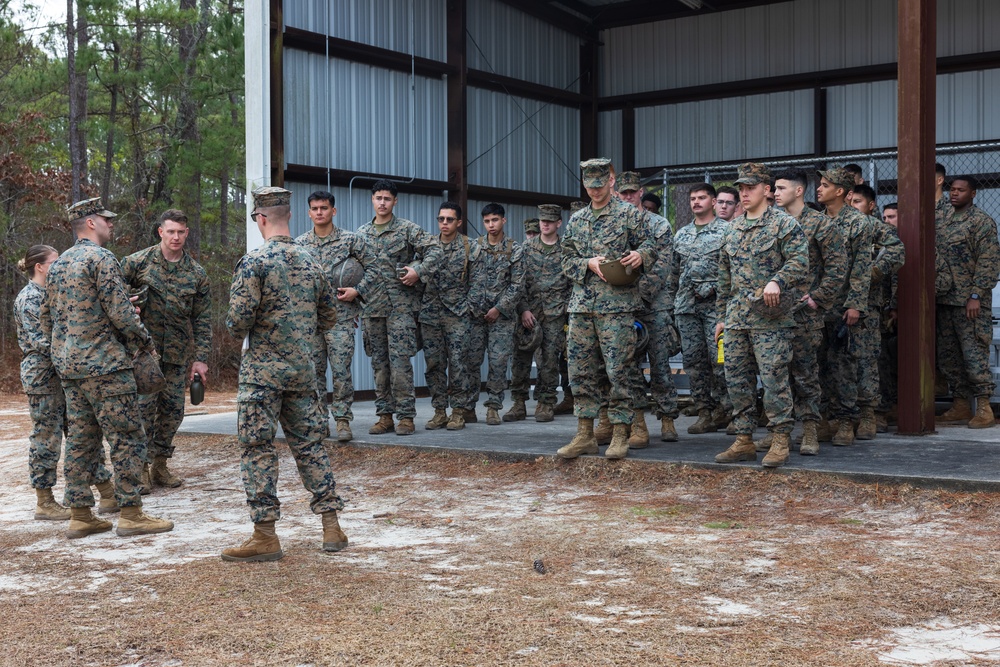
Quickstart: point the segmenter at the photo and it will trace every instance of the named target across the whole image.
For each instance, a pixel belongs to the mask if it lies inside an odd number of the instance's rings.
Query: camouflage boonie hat
[[[584,187],[589,188],[595,188],[602,187],[607,184],[610,178],[611,166],[611,161],[606,158],[596,158],[581,162],[582,178]]]
[[[570,206],[570,210],[571,214],[575,213],[580,210],[587,207],[589,203],[582,201],[579,200],[571,202]]]
[[[117,215],[105,208],[100,197],[79,201],[66,209],[69,222],[89,216],[94,215],[106,218],[113,218]]]
[[[855,175],[843,168],[833,168],[825,171],[817,171],[819,176],[825,178],[834,185],[838,187],[842,187],[849,192],[855,186]]]
[[[621,192],[638,191],[641,187],[641,176],[638,172],[632,171],[626,171],[616,176],[616,183],[618,191]]]
[[[560,205],[552,204],[544,204],[537,206],[540,212],[539,221],[562,222],[562,208]]]
[[[252,193],[255,209],[290,205],[291,192],[283,188],[270,186],[255,189]]]
[[[527,233],[540,233],[539,218],[530,218],[524,220],[524,231]]]
[[[762,183],[770,184],[772,181],[770,171],[767,166],[761,163],[751,163],[747,162],[739,166],[738,171],[738,177],[733,184],[739,184],[756,185]]]

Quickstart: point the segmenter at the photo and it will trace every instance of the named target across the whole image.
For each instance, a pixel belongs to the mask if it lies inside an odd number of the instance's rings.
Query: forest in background
[[[210,380],[229,384],[235,376],[240,344],[226,334],[224,326],[231,272],[245,248],[244,44],[242,0],[66,0],[66,21],[36,28],[39,9],[19,0],[0,0],[0,309],[0,387],[18,388],[19,353],[12,314],[13,301],[27,280],[15,266],[30,245],[44,243],[65,251],[73,242],[64,208],[74,201],[99,195],[116,214],[114,239],[108,247],[120,257],[156,243],[154,221],[165,208],[182,208],[190,219],[188,249],[208,271],[213,285],[214,347]]]

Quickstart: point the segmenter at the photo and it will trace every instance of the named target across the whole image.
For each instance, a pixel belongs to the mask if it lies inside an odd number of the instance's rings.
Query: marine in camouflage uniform
[[[164,235],[161,243],[127,256],[122,261],[122,273],[127,284],[134,290],[146,289],[146,297],[140,313],[144,325],[152,337],[160,358],[160,366],[166,381],[165,387],[157,394],[140,395],[139,402],[148,443],[146,463],[153,464],[152,482],[166,486],[177,487],[183,482],[167,469],[166,462],[174,453],[173,439],[184,417],[186,387],[192,362],[199,364],[200,373],[205,371],[212,347],[211,302],[210,284],[206,271],[182,246],[187,230],[187,219],[180,211],[168,210],[160,219],[159,232],[163,234],[164,224],[183,230],[179,259],[171,261],[164,254],[171,252],[170,236]]]
[[[724,354],[726,377],[732,402],[737,441],[715,459],[721,463],[757,459],[751,436],[756,425],[756,366],[764,389],[764,406],[768,419],[767,429],[774,434],[773,443],[762,464],[769,467],[784,465],[787,459],[790,433],[794,424],[792,395],[789,376],[795,320],[787,303],[797,301],[808,275],[808,244],[802,229],[792,217],[767,205],[765,197],[772,182],[767,166],[757,163],[746,163],[739,168],[738,183],[742,199],[749,193],[746,212],[732,221],[727,231],[720,260],[717,290],[718,334],[724,329]],[[772,284],[779,287],[783,304],[774,296]],[[767,304],[767,308],[758,308],[753,303]],[[751,212],[760,216],[750,219]]]
[[[566,343],[567,307],[570,291],[570,282],[562,271],[562,254],[561,243],[557,236],[555,244],[548,244],[539,236],[525,243],[523,247],[525,285],[524,296],[518,308],[521,318],[520,326],[524,326],[526,312],[534,327],[541,327],[541,340],[537,351],[513,350],[511,394],[517,408],[521,409],[520,418],[524,418],[524,402],[528,399],[532,358],[538,359],[534,398],[537,402],[535,417],[537,421],[549,421],[553,418],[560,372],[560,358]],[[554,204],[539,205],[539,222],[557,228],[562,221],[561,206]]]
[[[992,341],[992,292],[1000,272],[1000,248],[995,220],[973,203],[979,185],[972,176],[959,176],[952,179],[950,195],[953,208],[938,219],[936,226],[936,246],[941,267],[937,281],[936,308],[938,361],[941,371],[952,387],[954,404],[941,418],[941,422],[969,420],[969,428],[984,428],[996,426],[989,400],[996,388],[989,365],[989,347]],[[973,417],[971,402],[974,397],[976,403]]]

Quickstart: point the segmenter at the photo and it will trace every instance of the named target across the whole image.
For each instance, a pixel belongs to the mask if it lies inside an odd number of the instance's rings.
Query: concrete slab
[[[793,451],[788,463],[776,472],[809,471],[846,476],[859,481],[904,483],[961,490],[1000,491],[1000,428],[973,430],[966,427],[941,425],[937,433],[919,437],[879,434],[876,440],[857,443],[850,447],[835,447],[823,442],[819,457],[804,457]],[[443,430],[427,431],[422,427],[434,412],[428,399],[417,399],[416,432],[410,436],[370,436],[367,429],[377,421],[373,402],[354,403],[353,446],[399,446],[423,449],[450,450],[509,458],[533,458],[552,455],[576,433],[576,418],[558,415],[552,423],[537,423],[530,416],[535,404],[528,402],[529,419],[490,427],[485,424],[485,409],[480,405],[477,410],[480,421],[456,432]],[[628,459],[653,463],[668,463],[718,469],[732,469],[737,466],[759,468],[760,453],[757,463],[722,465],[714,464],[714,456],[729,446],[733,438],[721,433],[688,436],[686,429],[694,421],[694,417],[680,417],[676,423],[681,441],[674,443],[658,442],[659,422],[647,414],[651,438],[650,448],[629,451]],[[237,434],[236,412],[210,415],[194,415],[186,417],[180,429],[182,433]],[[755,437],[761,437],[766,431],[759,428]]]

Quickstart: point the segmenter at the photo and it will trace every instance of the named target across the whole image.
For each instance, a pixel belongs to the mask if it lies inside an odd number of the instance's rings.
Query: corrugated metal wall
[[[612,160],[613,164],[617,166],[622,164],[622,113],[619,109],[614,111],[600,112],[598,116],[598,151],[601,157],[606,157]],[[585,160],[593,156],[586,156]]]

